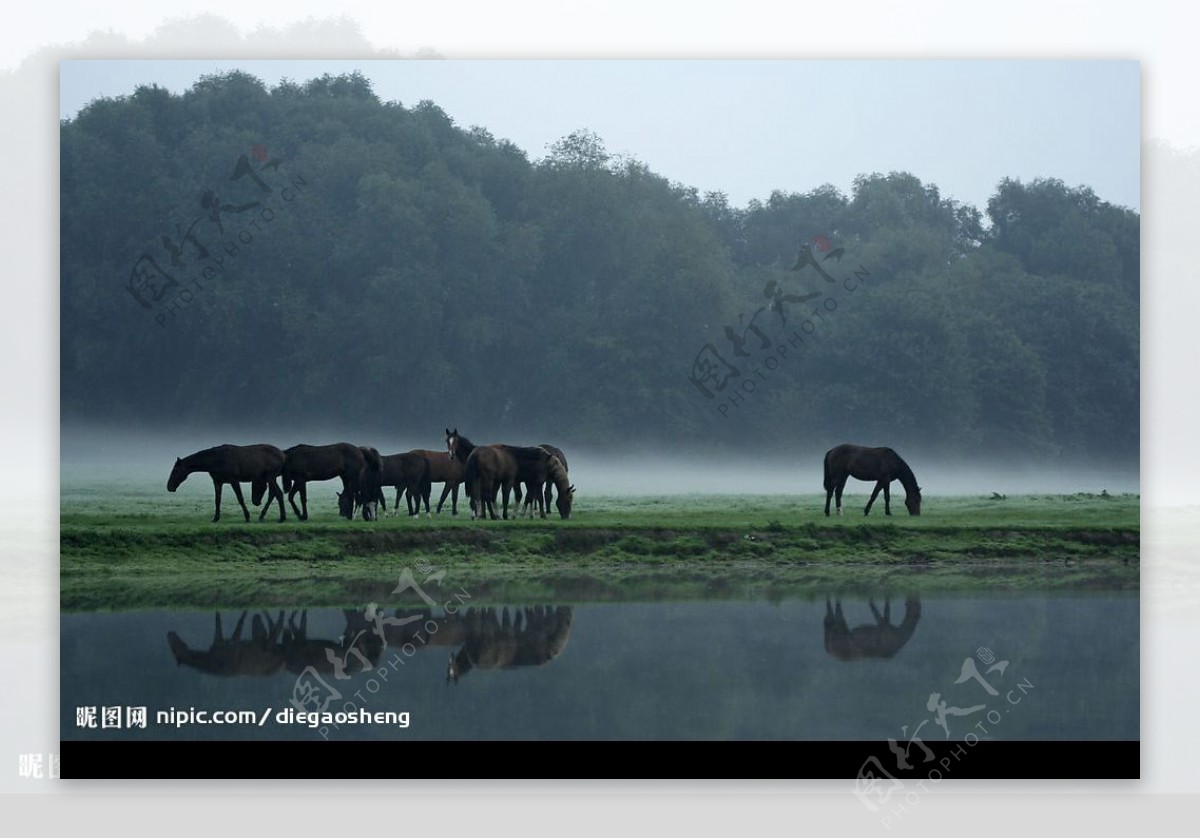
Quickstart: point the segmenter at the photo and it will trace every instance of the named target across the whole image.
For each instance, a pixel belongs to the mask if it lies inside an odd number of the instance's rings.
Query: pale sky
[[[242,68],[272,86],[285,76],[296,80],[359,70],[371,80],[377,96],[410,106],[425,98],[435,101],[462,127],[481,125],[539,158],[555,140],[581,127],[601,135],[609,151],[637,157],[661,175],[704,191],[723,190],[738,207],[775,189],[805,192],[828,182],[848,192],[856,174],[908,170],[948,196],[984,209],[1000,178],[1058,177],[1070,185],[1090,185],[1103,200],[1139,209],[1139,64],[1135,61],[653,61],[452,60],[386,61],[216,60],[194,61],[110,61],[64,61],[61,66],[61,116],[71,117],[92,98],[130,94],[138,84],[156,83],[178,94],[205,74]]]

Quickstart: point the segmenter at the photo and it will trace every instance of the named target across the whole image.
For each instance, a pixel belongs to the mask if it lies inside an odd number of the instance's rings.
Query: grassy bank
[[[256,521],[246,524],[228,491],[222,522],[211,524],[211,495],[195,491],[174,496],[119,487],[64,488],[61,512],[61,604],[65,610],[160,607],[350,605],[371,601],[390,604],[400,570],[422,561],[447,572],[443,586],[468,589],[477,600],[593,600],[802,595],[838,590],[1133,589],[1138,585],[1139,517],[1137,497],[1088,495],[993,498],[927,498],[922,517],[908,517],[897,500],[892,517],[883,516],[881,500],[869,518],[861,515],[862,497],[846,498],[847,514],[841,518],[823,516],[823,497],[694,496],[580,499],[573,519],[472,522],[462,506],[458,517],[389,518],[373,523],[337,519],[326,492],[312,493],[312,520]]]

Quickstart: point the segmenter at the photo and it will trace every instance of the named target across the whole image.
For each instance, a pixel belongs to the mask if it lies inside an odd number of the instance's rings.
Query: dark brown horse
[[[916,595],[906,597],[904,618],[899,625],[891,625],[890,599],[886,600],[882,615],[872,600],[868,603],[875,619],[874,625],[869,623],[850,629],[843,614],[840,599],[834,607],[827,596],[827,610],[824,622],[824,640],[827,653],[836,659],[846,661],[874,658],[890,658],[911,639],[921,615],[921,603]]]
[[[282,474],[283,488],[294,511],[302,521],[308,518],[306,484],[311,481],[322,481],[338,478],[342,480],[343,490],[353,500],[364,475],[364,470],[370,470],[367,475],[378,472],[381,466],[373,449],[365,449],[346,443],[338,443],[324,446],[298,445],[285,451],[285,461]],[[348,518],[353,518],[353,506],[347,516],[339,499],[339,513]],[[294,499],[299,492],[303,510],[297,508]]]
[[[496,518],[494,507],[497,491],[501,492],[503,497],[502,515],[506,520],[510,492],[522,482],[537,488],[532,491],[541,500],[542,486],[547,482],[552,482],[559,491],[558,508],[562,518],[569,518],[573,502],[574,488],[570,486],[566,471],[555,457],[541,447],[522,447],[503,444],[475,447],[467,461],[467,472],[465,480],[472,503],[472,516]]]
[[[167,491],[174,492],[190,474],[201,471],[209,473],[213,481],[215,494],[215,512],[212,522],[219,521],[223,484],[230,483],[247,522],[251,519],[240,486],[240,482],[252,482],[252,500],[256,506],[260,503],[263,492],[269,491],[270,495],[259,517],[260,522],[265,516],[273,500],[279,503],[280,522],[286,519],[282,494],[277,480],[285,465],[285,454],[274,446],[265,444],[240,446],[226,444],[197,452],[184,458],[177,458],[167,483]]]
[[[386,500],[382,491],[383,487],[396,487],[395,509],[398,513],[401,494],[405,495],[410,516],[419,515],[421,502],[424,502],[427,516],[430,515],[429,497],[431,493],[432,467],[423,450],[414,450],[410,452],[383,456],[378,489],[376,497],[386,511]],[[359,495],[368,497],[369,490],[365,490]]]
[[[458,432],[457,428],[446,430],[446,440],[448,459],[459,466],[462,470],[462,483],[467,494],[473,518],[477,517],[478,513],[475,503],[472,499],[470,486],[467,482],[466,471],[466,465],[470,455],[476,447],[473,442]]]
[[[557,458],[565,470],[569,469],[568,463],[564,453],[558,448],[549,444],[539,444],[539,447],[544,449]],[[553,500],[554,483],[546,482],[544,492],[544,509],[548,511]]]
[[[382,484],[382,458],[377,449],[370,447],[360,447],[364,458],[364,465],[353,484],[352,488],[336,493],[337,497],[339,514],[345,518],[352,519],[356,511],[361,508],[363,519],[369,521],[378,520],[378,504],[383,501]]]
[[[891,515],[889,486],[892,481],[899,480],[906,491],[905,505],[912,516],[920,515],[921,499],[921,490],[910,467],[895,451],[889,448],[871,448],[844,444],[827,451],[824,462],[824,485],[827,495],[825,507],[825,515],[830,516],[830,501],[836,493],[836,507],[838,516],[842,514],[842,494],[849,476],[866,481],[875,481],[876,485],[864,510],[864,515],[868,514],[881,489],[884,494],[886,515]]]
[[[558,508],[562,518],[569,518],[573,497],[574,487],[570,485],[566,469],[563,463],[552,451],[559,451],[553,447],[543,445],[530,449],[518,448],[518,455],[520,459],[519,472],[519,480],[525,485],[527,492],[522,515],[526,513],[532,518],[535,505],[541,518],[545,518],[553,496],[552,491],[558,489]],[[545,453],[545,457],[536,453],[538,451]]]
[[[447,497],[451,497],[452,503],[452,515],[457,515],[457,500],[459,492],[459,486],[462,482],[465,475],[465,458],[461,460],[452,459],[447,451],[417,449],[413,452],[424,456],[430,465],[430,483],[440,483],[444,484],[435,512],[439,514]]]

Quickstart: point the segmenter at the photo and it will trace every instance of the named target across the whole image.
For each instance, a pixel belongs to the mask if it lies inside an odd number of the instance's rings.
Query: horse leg
[[[547,510],[551,509],[551,505],[553,500],[553,485],[547,481],[544,491],[544,509]]]
[[[830,508],[831,502],[834,492],[834,488],[830,488],[825,491],[827,492],[824,512],[827,517],[831,516],[830,515]]]
[[[842,503],[843,493],[848,477],[847,475],[837,482],[835,493],[836,511],[838,516],[843,515]]]
[[[452,515],[457,515],[457,499],[459,491],[459,485],[455,484],[453,487],[451,496],[452,500]]]
[[[502,493],[502,513],[503,519],[507,520],[507,513],[510,495],[513,486],[512,483],[506,481],[503,484],[501,489]],[[519,499],[513,504],[519,503]]]
[[[239,482],[235,480],[231,482],[231,486],[234,492],[236,498],[243,511],[245,520],[248,524],[250,520],[250,515],[247,507],[245,503],[243,494]]]
[[[302,485],[300,481],[293,481],[291,489],[288,492],[288,501],[292,508],[297,518],[304,521],[304,516],[295,502],[295,497],[299,492]]]
[[[220,510],[223,485],[221,481],[214,476],[212,479],[214,484],[215,498],[215,513],[212,522],[217,523],[220,518]]]
[[[864,515],[868,515],[871,508],[879,493],[886,485],[883,481],[878,481],[864,510]]]
[[[883,484],[883,491],[885,502],[885,515],[891,516],[890,505],[890,482]]]
[[[282,522],[286,520],[286,515],[283,494],[282,490],[279,485],[276,478],[271,478],[269,485],[269,491],[276,500],[279,510],[279,521]]]
[[[442,491],[436,510],[436,513],[440,514],[445,501],[451,491],[451,483],[448,481],[444,483],[443,493]]]
[[[307,501],[307,493],[306,482],[301,482],[299,485],[299,492],[301,500],[302,512],[299,514],[302,521],[308,521]]]

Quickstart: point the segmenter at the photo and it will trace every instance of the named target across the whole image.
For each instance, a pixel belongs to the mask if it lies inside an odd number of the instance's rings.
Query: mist
[[[580,512],[586,511],[587,497],[710,495],[810,495],[823,493],[823,457],[827,448],[845,441],[831,438],[827,446],[787,447],[776,452],[760,445],[740,451],[707,451],[694,447],[633,446],[620,449],[573,444],[570,439],[550,434],[494,439],[482,430],[458,428],[478,445],[502,442],[517,445],[554,444],[565,450]],[[373,446],[386,455],[415,449],[445,450],[445,442],[441,427],[426,433],[373,434],[351,424],[341,427],[303,426],[264,434],[262,429],[238,428],[123,431],[109,426],[74,425],[63,427],[61,445],[62,492],[90,486],[139,484],[148,489],[164,486],[175,459],[224,442],[242,445],[267,442],[284,449],[300,443],[323,444],[342,442]],[[1005,460],[960,458],[931,451],[899,451],[913,469],[925,497],[948,496],[1097,493],[1137,493],[1141,490],[1137,465]],[[846,498],[870,494],[870,483],[851,480],[846,487]],[[210,483],[196,475],[179,490],[211,493]],[[313,486],[314,496],[320,499],[323,488]],[[336,482],[327,482],[331,498]]]

